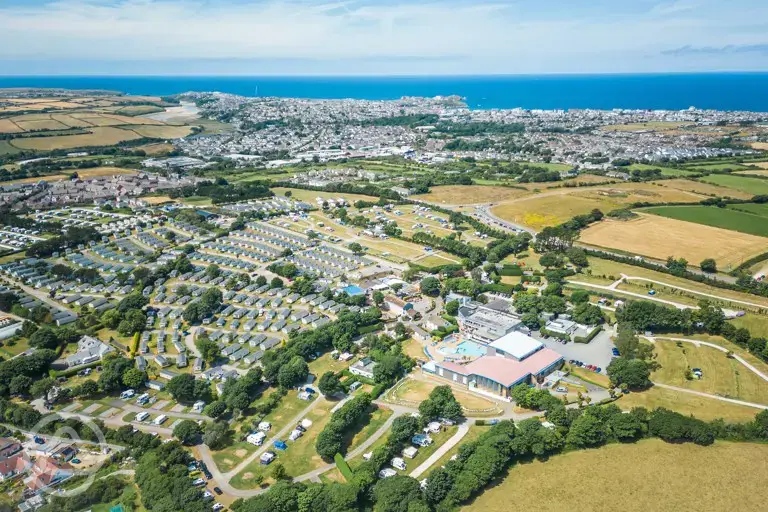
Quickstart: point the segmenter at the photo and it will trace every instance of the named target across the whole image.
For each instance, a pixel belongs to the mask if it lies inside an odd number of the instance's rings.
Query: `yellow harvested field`
[[[430,268],[432,267],[436,267],[444,265],[448,265],[460,263],[460,261],[458,258],[454,259],[449,259],[446,257],[439,255],[433,254],[421,259],[417,259],[413,262],[419,265]]]
[[[167,196],[148,196],[144,197],[139,198],[144,201],[150,205],[156,205],[170,202],[174,202],[176,201]]]
[[[186,137],[188,135],[193,131],[190,126],[179,126],[161,125],[159,126],[141,126],[131,127],[131,130],[143,137],[156,138],[165,138],[170,139]]]
[[[105,114],[104,117],[116,120],[122,124],[133,125],[154,125],[161,126],[165,124],[161,122],[153,119],[143,117],[136,117],[123,115],[109,114]]]
[[[97,127],[90,130],[90,133],[86,134],[45,137],[34,137],[15,139],[11,141],[11,145],[20,149],[35,150],[43,150],[66,149],[91,146],[105,146],[117,144],[124,141],[132,140],[142,137],[131,131],[110,127]]]
[[[472,204],[479,204],[505,201],[514,198],[519,197],[528,193],[527,191],[513,188],[498,186],[468,185],[470,186],[454,185],[432,187],[430,193],[414,196],[414,199],[439,204],[459,205]]]
[[[70,127],[81,128],[94,126],[93,124],[83,119],[79,119],[67,114],[52,114],[51,118],[61,123]]]
[[[557,225],[577,215],[585,214],[596,208],[600,209],[605,205],[603,201],[558,193],[539,196],[501,204],[491,209],[494,215],[514,223],[531,227],[537,230],[547,226]]]
[[[753,195],[733,189],[731,189],[707,183],[683,179],[674,179],[672,180],[666,180],[659,182],[662,186],[708,196],[731,197],[738,199],[750,199]]]
[[[135,147],[134,150],[142,150],[148,155],[152,156],[157,155],[161,155],[166,154],[174,150],[174,146],[172,144],[164,143],[154,143]]]
[[[636,123],[606,126],[601,128],[602,130],[609,131],[623,131],[627,132],[644,131],[666,131],[676,129],[691,123],[677,122],[673,122],[657,121],[659,122]]]
[[[768,143],[766,142],[755,142],[750,145],[755,149],[764,150],[768,150]]]
[[[138,171],[131,169],[104,166],[106,167],[99,167],[88,169],[81,169],[75,170],[80,178],[90,178],[102,176],[124,175],[131,174],[138,174]]]
[[[0,119],[0,133],[17,133],[25,131],[22,129],[10,119],[6,118],[4,119]]]
[[[600,200],[611,206],[619,207],[640,202],[658,203],[677,202],[698,202],[705,199],[698,194],[681,190],[669,189],[650,183],[621,183],[621,184],[590,188],[571,194],[577,197],[582,197]]]
[[[752,421],[759,410],[755,408],[722,401],[717,399],[659,387],[651,387],[650,389],[640,392],[633,392],[623,396],[614,403],[624,410],[630,410],[635,407],[644,407],[650,410],[655,408],[662,407],[687,415],[692,415],[705,421],[710,421],[721,419],[732,422],[738,422],[742,423]]]
[[[765,176],[768,176],[768,168],[767,166],[765,170],[756,170],[740,171],[732,174],[743,175]]]
[[[625,512],[644,512],[654,510],[687,511],[693,508],[701,512],[710,512],[726,510],[757,511],[765,509],[765,493],[755,491],[763,488],[768,476],[768,444],[717,442],[709,447],[691,444],[669,444],[657,439],[650,439],[631,444],[610,444],[597,449],[575,451],[550,457],[545,462],[535,461],[517,464],[510,469],[504,480],[494,485],[462,509],[462,511],[506,512],[513,509],[510,504],[535,503],[535,509],[549,511],[581,510],[606,512],[619,509]]]
[[[579,240],[583,243],[603,248],[613,249],[663,260],[669,256],[682,257],[695,264],[706,258],[714,258],[721,268],[738,265],[744,260],[765,251],[766,247],[765,238],[713,227],[651,215],[640,214],[639,218],[628,221],[606,220],[591,226],[582,232]]]
[[[50,119],[43,119],[24,121],[15,121],[17,125],[26,131],[34,131],[57,130],[65,130],[70,127],[57,121],[49,118]]]

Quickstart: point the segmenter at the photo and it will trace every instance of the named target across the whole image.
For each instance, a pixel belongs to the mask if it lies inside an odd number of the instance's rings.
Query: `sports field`
[[[653,215],[641,214],[639,218],[628,221],[603,221],[592,226],[583,231],[579,240],[586,244],[664,260],[669,256],[682,257],[695,264],[707,258],[714,258],[722,270],[739,265],[744,260],[765,251],[766,245],[765,238],[729,230]]]
[[[718,442],[711,446],[704,447],[691,444],[669,444],[657,439],[650,439],[631,444],[613,444],[591,450],[582,450],[553,456],[544,462],[534,461],[513,466],[504,480],[487,490],[462,510],[466,512],[505,512],[515,509],[511,504],[535,504],[536,510],[559,511],[569,510],[645,512],[650,510],[711,512],[726,510],[757,511],[765,509],[764,493],[760,492],[768,476],[768,445],[762,444]]]
[[[496,202],[500,202],[518,197],[529,193],[525,190],[499,186],[465,185],[448,185],[442,186],[432,187],[430,193],[413,196],[413,199],[438,204],[458,205],[471,204],[479,204]]]
[[[674,341],[657,341],[654,345],[656,360],[661,367],[650,376],[653,381],[715,395],[768,405],[768,383],[734,359],[727,358],[725,353],[707,346],[697,347],[690,343],[681,343],[679,347]],[[699,368],[704,372],[702,379],[688,380],[685,375],[686,369]]]
[[[755,214],[728,208],[720,208],[712,206],[666,206],[647,208],[641,211],[669,218],[721,228],[759,236],[768,236],[768,206],[755,204],[753,205],[738,205],[736,206],[758,207]],[[766,216],[761,216],[757,212],[762,212]]]
[[[757,195],[768,194],[768,180],[756,178],[735,175],[723,174],[711,175],[701,178],[701,181],[711,183],[729,188],[753,195]]]

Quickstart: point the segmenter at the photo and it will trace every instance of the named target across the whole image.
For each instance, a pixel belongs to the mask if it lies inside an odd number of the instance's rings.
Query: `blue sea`
[[[397,99],[404,96],[419,96],[458,95],[465,98],[470,108],[481,109],[522,107],[528,109],[622,108],[641,109],[683,109],[693,106],[698,108],[724,110],[742,110],[768,112],[768,73],[699,73],[693,74],[562,75],[398,77],[353,77],[163,76],[28,76],[0,77],[0,88],[27,87],[112,90],[134,95],[168,95],[191,91],[217,91],[246,96],[269,96],[314,98]]]

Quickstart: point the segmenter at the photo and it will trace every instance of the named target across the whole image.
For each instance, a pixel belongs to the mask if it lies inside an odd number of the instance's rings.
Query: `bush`
[[[576,343],[590,343],[602,330],[602,326],[598,326],[590,332],[586,337],[578,336],[574,337],[573,341]]]
[[[354,478],[354,475],[350,467],[344,458],[340,453],[335,453],[334,460],[338,469],[347,481],[348,482],[352,482]]]

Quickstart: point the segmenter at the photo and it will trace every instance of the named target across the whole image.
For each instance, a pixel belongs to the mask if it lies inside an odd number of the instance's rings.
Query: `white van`
[[[165,415],[163,414],[159,416],[153,421],[154,425],[161,425],[169,418]]]
[[[133,389],[129,389],[124,391],[120,394],[120,398],[123,399],[127,399],[131,398],[135,395],[135,391]]]
[[[391,465],[395,468],[402,471],[406,470],[406,464],[405,462],[402,458],[396,457],[391,460]]]
[[[135,421],[139,422],[143,422],[144,421],[149,417],[149,413],[147,412],[141,412],[137,414],[135,418]]]

